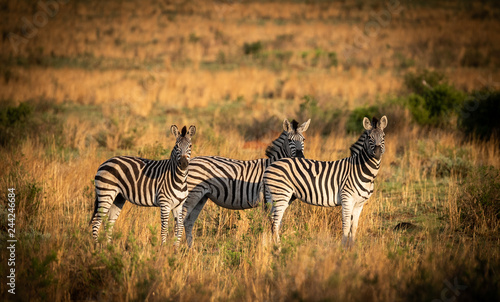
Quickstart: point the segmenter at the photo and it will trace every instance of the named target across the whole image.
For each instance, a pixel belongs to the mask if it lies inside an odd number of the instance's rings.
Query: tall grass
[[[113,131],[89,115],[75,116],[74,112],[93,110],[83,105],[52,112],[52,118],[68,125],[62,133],[39,138],[31,134],[13,150],[0,149],[3,160],[0,167],[5,173],[1,180],[1,188],[15,187],[17,194],[16,214],[17,248],[17,299],[64,300],[107,299],[118,300],[278,300],[327,300],[418,301],[439,298],[447,280],[468,286],[460,294],[460,300],[493,299],[498,297],[499,240],[497,212],[483,211],[492,223],[482,224],[481,215],[472,227],[464,217],[467,209],[477,209],[471,188],[488,193],[499,185],[496,179],[492,179],[490,191],[483,191],[485,184],[472,167],[489,166],[498,173],[500,166],[498,146],[493,142],[474,141],[466,142],[456,133],[437,130],[424,136],[418,127],[407,124],[404,132],[387,127],[386,148],[374,194],[362,213],[357,244],[348,251],[340,245],[341,221],[339,208],[312,207],[297,201],[290,206],[283,221],[281,253],[272,242],[267,214],[259,208],[246,211],[229,211],[208,203],[195,226],[195,244],[189,251],[184,244],[176,255],[173,249],[173,228],[167,245],[159,246],[159,210],[126,204],[116,224],[112,244],[93,244],[89,224],[94,196],[92,179],[99,164],[114,154],[128,154],[165,159],[173,142],[165,134],[165,121],[159,117],[146,120],[131,118],[128,127],[140,129],[143,136],[125,149],[115,149],[115,145],[99,145],[99,133],[105,129]],[[246,159],[262,157],[265,153],[244,141],[255,125],[241,120],[241,127],[225,127],[217,122],[218,111],[209,108],[199,117],[181,116],[176,112],[165,117],[172,124],[175,119],[202,126],[193,145],[193,155],[210,154]],[[358,136],[344,132],[321,135],[322,123],[315,130],[313,121],[306,143],[306,157],[332,161],[349,155],[348,149]],[[273,130],[258,139],[262,144],[269,143],[280,129],[278,118]],[[415,229],[395,232],[394,228],[400,221],[415,224]],[[232,105],[225,114],[238,114],[240,107]],[[2,267],[6,268],[6,258],[2,252]],[[487,195],[484,200],[499,203]],[[2,219],[6,217],[3,202]],[[3,282],[2,293],[7,293]],[[1,234],[7,236],[3,227]]]
[[[493,116],[494,99],[482,100],[469,120],[458,120],[470,137],[465,138],[452,124],[441,129],[414,124],[410,110],[403,107],[405,74],[436,67],[438,72],[423,74],[433,88],[442,78],[429,79],[428,75],[444,73],[450,86],[476,97],[472,91],[494,90],[498,76],[498,8],[491,3],[403,2],[402,12],[348,59],[343,52],[359,40],[357,35],[384,6],[375,2],[334,2],[190,1],[166,3],[155,1],[70,1],[16,51],[12,48],[8,33],[22,34],[23,18],[30,20],[41,7],[27,0],[0,4],[2,39],[0,43],[0,190],[0,266],[2,276],[7,276],[7,188],[16,188],[16,296],[8,295],[5,279],[0,283],[2,299],[62,301],[73,300],[289,301],[316,300],[421,301],[455,297],[459,300],[498,300],[500,277],[498,194],[500,151],[491,119],[484,119],[483,111]],[[195,224],[195,244],[189,251],[184,243],[177,254],[173,250],[173,225],[167,246],[159,246],[160,211],[126,204],[115,226],[112,244],[93,244],[89,225],[94,199],[93,179],[98,165],[113,155],[131,155],[160,159],[168,157],[174,142],[167,132],[171,124],[196,124],[198,132],[193,141],[193,155],[217,155],[240,159],[263,158],[265,147],[280,133],[282,119],[312,120],[305,142],[305,157],[330,161],[349,156],[349,147],[358,137],[363,115],[388,115],[386,149],[374,192],[361,215],[357,244],[350,251],[340,247],[341,209],[312,207],[296,201],[289,207],[283,221],[281,252],[272,244],[268,216],[259,208],[246,211],[229,211],[208,203]],[[418,74],[405,84],[418,94],[423,93]],[[416,226],[407,230],[393,230],[402,221]],[[436,99],[430,96],[415,103],[417,109]],[[456,282],[463,286],[456,292],[448,287]]]

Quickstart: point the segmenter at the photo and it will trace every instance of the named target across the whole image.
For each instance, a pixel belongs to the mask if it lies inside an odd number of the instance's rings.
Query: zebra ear
[[[189,128],[188,132],[187,133],[191,138],[196,132],[196,127],[193,125],[192,124]]]
[[[369,130],[373,129],[372,128],[372,125],[370,121],[367,117],[364,117],[363,122],[364,129]]]
[[[387,125],[387,117],[385,116],[383,116],[379,122],[379,126],[378,126],[382,131]]]
[[[283,130],[287,132],[291,132],[292,127],[291,126],[290,121],[289,123],[288,119],[284,119],[283,124]]]
[[[177,138],[179,135],[179,131],[177,126],[176,125],[172,125],[170,129],[172,134]]]
[[[310,124],[310,120],[312,119],[309,119],[309,120],[301,125],[297,130],[297,131],[301,133],[305,132],[308,128]]]

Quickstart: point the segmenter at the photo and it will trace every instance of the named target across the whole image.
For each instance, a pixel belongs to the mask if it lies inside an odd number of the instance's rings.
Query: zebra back
[[[185,126],[180,132],[174,124],[171,128],[172,133],[176,138],[176,143],[171,152],[169,159],[161,160],[153,160],[130,156],[120,156],[114,157],[101,164],[95,177],[96,189],[97,197],[112,202],[119,193],[127,200],[134,204],[142,206],[160,206],[159,202],[162,200],[173,200],[175,204],[184,201],[187,190],[187,182],[186,184],[188,162],[191,154],[191,137],[195,132],[194,126],[191,126],[189,132]]]
[[[209,197],[213,201],[220,206],[233,209],[245,209],[255,207],[262,199],[261,185],[262,177],[266,168],[273,162],[281,158],[288,157],[293,157],[297,155],[303,156],[304,138],[303,134],[308,128],[310,120],[300,126],[295,120],[291,124],[285,119],[283,126],[283,131],[278,138],[271,143],[266,150],[267,159],[259,159],[247,161],[231,159],[215,156],[208,156],[196,157],[191,160],[189,167],[189,173],[187,182],[189,194],[186,203],[186,207],[192,207],[205,197]]]

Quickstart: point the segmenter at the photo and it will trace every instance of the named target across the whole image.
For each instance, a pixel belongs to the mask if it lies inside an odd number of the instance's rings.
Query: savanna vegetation
[[[192,1],[70,1],[46,7],[31,1],[0,1],[1,30],[0,53],[0,177],[1,299],[12,301],[40,300],[255,301],[427,301],[453,299],[460,301],[496,301],[500,296],[500,138],[499,9],[495,2],[379,1],[273,1]],[[349,148],[362,132],[362,117],[387,115],[386,148],[374,193],[361,214],[357,243],[350,249],[342,248],[340,208],[311,207],[296,200],[287,210],[281,230],[281,251],[272,243],[267,213],[260,208],[244,211],[231,211],[207,204],[195,226],[193,248],[188,250],[184,241],[174,254],[172,223],[167,245],[160,246],[160,210],[126,204],[115,226],[112,243],[93,243],[89,224],[94,202],[93,178],[100,163],[115,155],[132,155],[155,159],[168,158],[174,142],[168,131],[171,124],[198,126],[193,142],[193,155],[218,155],[240,159],[263,158],[266,146],[280,133],[283,119],[312,120],[305,141],[305,157],[330,161],[349,156]],[[16,296],[8,293],[8,229],[15,227]],[[15,188],[15,221],[9,221],[8,188]]]

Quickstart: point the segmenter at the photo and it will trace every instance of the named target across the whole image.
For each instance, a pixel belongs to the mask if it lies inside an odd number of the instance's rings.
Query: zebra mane
[[[288,145],[284,143],[288,140],[287,133],[283,131],[280,136],[271,143],[267,148],[265,153],[268,158],[276,160],[281,158],[283,156],[281,155],[283,150],[288,150]]]
[[[184,137],[186,136],[187,130],[186,126],[184,126],[181,131],[181,136]]]
[[[294,119],[291,124],[292,124],[292,127],[294,131],[297,131],[299,124],[299,123]]]
[[[364,146],[364,142],[368,135],[368,132],[365,130],[359,138],[350,148],[351,153],[351,157],[359,155]]]

